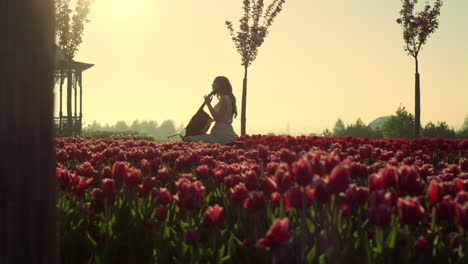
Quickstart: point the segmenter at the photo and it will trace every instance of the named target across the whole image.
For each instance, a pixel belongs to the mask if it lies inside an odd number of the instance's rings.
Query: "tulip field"
[[[353,137],[294,137],[248,135],[237,138],[245,143],[243,148],[181,141],[160,144],[134,139],[102,138],[56,138],[56,175],[61,263],[341,263],[468,263],[468,140],[422,139],[411,140],[401,139],[371,140]]]

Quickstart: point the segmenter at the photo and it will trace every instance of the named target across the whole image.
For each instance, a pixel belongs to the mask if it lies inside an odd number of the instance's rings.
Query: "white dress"
[[[232,111],[232,102],[230,96],[224,95],[220,100],[213,108],[218,112],[224,112],[219,108],[223,105],[220,104],[221,100],[225,100],[225,104],[226,108],[223,115],[220,120],[216,121],[209,134],[205,134],[190,136],[187,137],[187,141],[196,142],[202,141],[202,142],[214,144],[214,143],[223,144],[227,144],[236,140],[236,135],[233,129],[232,124],[232,119],[233,115]]]

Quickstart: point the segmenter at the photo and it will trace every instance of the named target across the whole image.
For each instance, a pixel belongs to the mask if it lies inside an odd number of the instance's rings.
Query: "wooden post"
[[[79,79],[80,93],[80,119],[82,116],[82,72],[80,71],[79,75]]]
[[[55,153],[53,131],[53,102],[54,0],[31,0],[27,1],[3,0],[0,4],[0,77],[0,145],[2,149],[2,157],[0,161],[0,263],[5,264],[21,263],[40,264],[58,264],[57,240],[58,236],[56,221],[57,216],[55,182]]]
[[[78,75],[76,69],[74,71],[73,85],[74,91],[74,110],[73,127],[73,136],[76,136],[77,134],[78,129],[77,128],[77,89]]]
[[[64,81],[64,74],[62,70],[60,70],[60,100],[59,117],[59,131],[61,131],[63,130],[62,123],[62,115],[63,117],[62,108],[62,89]]]

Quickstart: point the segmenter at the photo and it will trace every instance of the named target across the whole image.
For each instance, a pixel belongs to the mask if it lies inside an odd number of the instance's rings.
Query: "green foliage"
[[[362,138],[377,139],[383,138],[380,130],[372,130],[369,126],[364,124],[362,120],[358,118],[355,124],[352,124],[345,126],[344,122],[340,119],[338,119],[332,132],[327,129],[323,132],[324,136],[333,136],[337,137],[354,136]]]
[[[255,59],[258,53],[258,49],[262,44],[268,33],[268,29],[274,21],[274,19],[282,9],[282,6],[286,0],[273,0],[264,12],[264,0],[244,0],[243,5],[244,13],[243,17],[239,20],[240,24],[240,31],[234,33],[232,22],[226,21],[226,25],[235,44],[238,52],[242,57],[242,65],[248,67]],[[263,18],[263,22],[260,24],[260,18]]]
[[[467,116],[464,121],[464,123],[459,131],[455,132],[457,133],[457,138],[460,139],[468,139],[468,116]]]
[[[416,59],[421,48],[426,42],[428,37],[437,29],[439,24],[438,17],[440,14],[440,9],[443,3],[443,0],[435,0],[434,6],[431,8],[428,1],[423,10],[417,13],[414,13],[414,8],[418,1],[419,0],[401,0],[403,5],[400,13],[401,17],[397,19],[397,23],[402,25],[403,31],[403,37],[406,43],[405,50]]]
[[[326,137],[330,137],[334,135],[333,134],[327,127],[322,133],[322,136]]]
[[[382,133],[385,138],[403,138],[410,139],[414,138],[414,116],[410,113],[403,107],[399,106],[396,112],[396,115],[392,115],[384,124],[382,128]]]
[[[339,118],[336,122],[334,127],[332,135],[336,137],[339,137],[346,136],[345,134],[345,130],[346,130],[344,122]]]
[[[120,121],[116,122],[116,124],[111,126],[107,124],[105,126],[101,126],[98,122],[94,121],[88,128],[87,126],[87,131],[106,131],[125,132],[132,131],[137,132],[142,135],[146,135],[154,139],[167,140],[167,137],[181,132],[184,128],[182,124],[179,128],[175,127],[174,121],[170,120],[164,120],[160,126],[156,121],[144,121],[134,120],[131,125],[127,125],[125,121]],[[170,139],[173,140],[179,140],[178,136]]]
[[[446,122],[438,122],[437,125],[431,122],[429,122],[422,130],[422,136],[432,138],[439,137],[447,139],[456,139],[457,137],[455,130],[453,128],[449,128]]]
[[[141,134],[135,131],[95,131],[87,129],[83,129],[81,136],[84,137],[88,137],[100,139],[103,138],[109,138],[130,139],[141,140],[150,141],[155,141],[154,137],[151,136],[147,134]]]
[[[78,47],[82,42],[82,37],[84,29],[84,23],[90,22],[87,18],[90,11],[90,5],[92,0],[77,0],[76,2],[74,14],[72,16],[71,0],[55,0],[55,7],[56,13],[55,18],[56,32],[58,39],[58,46],[62,49],[67,60],[71,61],[75,56]]]

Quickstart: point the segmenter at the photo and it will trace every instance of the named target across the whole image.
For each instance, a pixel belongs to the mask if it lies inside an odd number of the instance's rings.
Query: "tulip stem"
[[[300,257],[301,263],[304,263],[305,261],[305,253],[306,243],[305,239],[306,231],[305,232],[306,226],[306,218],[305,214],[306,206],[306,196],[305,192],[302,192],[302,197],[301,224],[301,240],[300,253]]]
[[[282,192],[280,195],[280,218],[282,219],[284,216],[284,212],[285,210],[284,205],[285,207],[284,199],[284,195]]]

